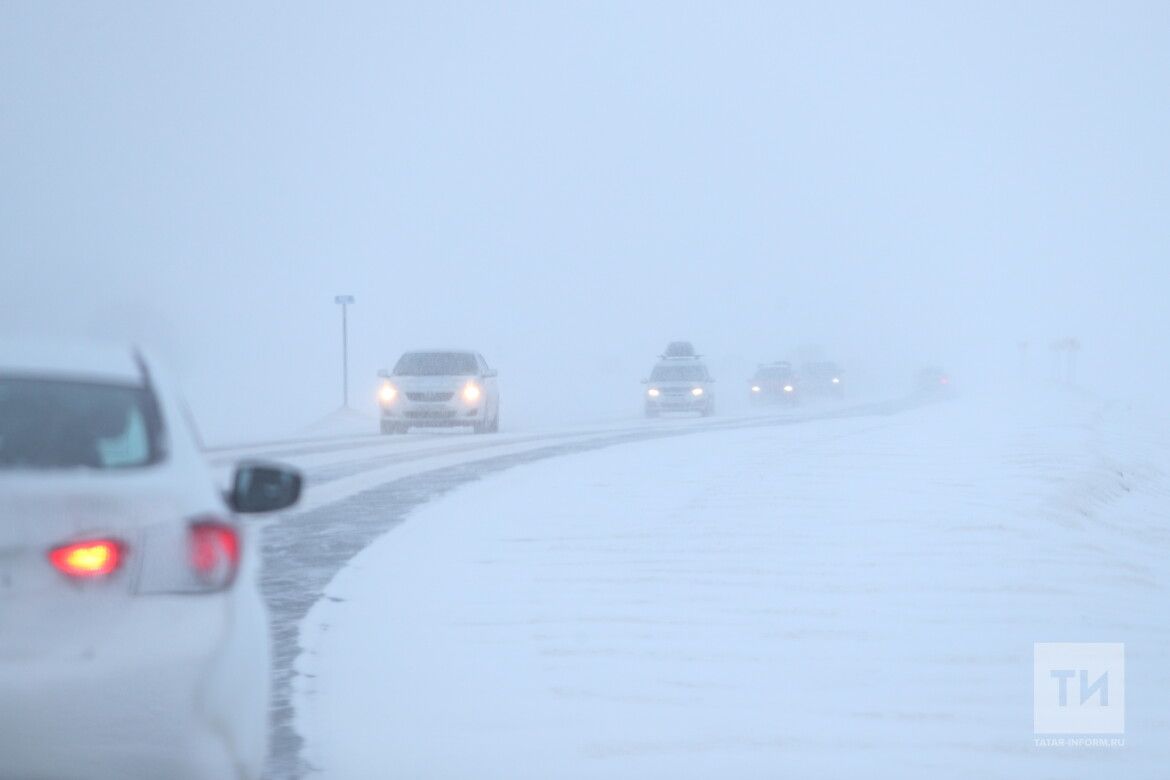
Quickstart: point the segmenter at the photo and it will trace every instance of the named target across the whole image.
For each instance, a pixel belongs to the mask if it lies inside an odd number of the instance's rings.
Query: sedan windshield
[[[467,353],[443,352],[421,352],[417,353],[408,353],[402,356],[395,367],[393,374],[403,376],[466,376],[478,374],[477,363],[474,355]]]
[[[158,460],[158,415],[149,391],[140,387],[72,381],[0,377],[0,469],[54,469],[77,468],[112,469],[147,465]]]
[[[706,379],[706,371],[703,366],[689,365],[659,365],[654,368],[651,377],[651,381],[702,381]]]

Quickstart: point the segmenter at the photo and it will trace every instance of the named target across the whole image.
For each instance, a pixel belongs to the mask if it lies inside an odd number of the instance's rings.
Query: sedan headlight
[[[703,396],[704,392],[703,388],[699,387],[696,387],[691,390],[693,396],[698,397]]]
[[[398,394],[397,388],[393,385],[387,382],[380,387],[378,395],[380,401],[384,404],[389,404],[394,402]]]
[[[751,388],[751,392],[756,393],[760,393],[761,391],[761,387],[757,385],[753,385]]]
[[[794,387],[791,385],[785,385],[783,389],[785,390],[783,391],[790,393],[794,391]]]
[[[839,384],[841,380],[837,377],[835,377],[831,380],[833,384]]]
[[[478,401],[482,394],[480,387],[474,383],[470,382],[464,387],[462,394],[463,399],[468,403],[474,403]]]
[[[647,392],[648,396],[654,398],[659,397],[660,393],[659,389],[655,388],[650,388]]]

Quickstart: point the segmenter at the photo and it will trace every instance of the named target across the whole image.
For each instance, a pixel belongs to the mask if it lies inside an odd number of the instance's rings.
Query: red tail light
[[[202,519],[190,524],[190,562],[193,572],[202,584],[212,588],[223,588],[231,584],[237,573],[240,556],[240,547],[238,531],[232,526],[217,519]]]
[[[56,569],[69,576],[79,578],[90,578],[106,576],[117,570],[123,556],[123,547],[118,541],[110,539],[96,539],[82,541],[55,548],[49,552],[49,560]]]

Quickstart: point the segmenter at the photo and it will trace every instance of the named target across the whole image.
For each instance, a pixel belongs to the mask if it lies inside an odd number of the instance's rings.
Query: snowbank
[[[302,625],[298,718],[308,760],[328,778],[377,777],[922,777],[1159,776],[1170,759],[1170,631],[1166,619],[1170,456],[1165,429],[1151,430],[1119,408],[1072,395],[1001,407],[964,400],[890,417],[835,420],[646,442],[546,461],[493,476],[435,502],[361,553],[340,573]],[[1032,645],[1038,641],[1126,642],[1129,690],[1126,747],[1106,749],[1036,747],[1032,727]]]

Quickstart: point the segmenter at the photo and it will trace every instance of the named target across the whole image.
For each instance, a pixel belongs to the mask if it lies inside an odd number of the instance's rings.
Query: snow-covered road
[[[304,468],[310,485],[298,510],[266,525],[263,538],[264,560],[262,586],[271,613],[274,656],[273,747],[267,772],[268,778],[300,778],[310,769],[303,760],[301,736],[291,727],[294,711],[291,695],[295,661],[300,653],[299,626],[309,609],[321,598],[326,585],[351,558],[423,504],[456,487],[513,466],[567,454],[654,438],[672,438],[725,429],[800,425],[823,419],[888,416],[922,403],[922,399],[902,399],[891,401],[857,402],[785,411],[766,411],[708,419],[671,418],[649,421],[635,419],[552,430],[516,432],[484,437],[441,433],[388,437],[375,434],[338,436],[219,448],[208,452],[226,482],[231,463],[243,457],[276,458]]]
[[[934,777],[1161,776],[1170,761],[1170,631],[1166,617],[1170,505],[1168,434],[1116,405],[1068,394],[1007,405],[968,400],[884,414],[828,417],[785,426],[728,421],[697,436],[647,438],[647,432],[607,431],[567,440],[495,443],[495,456],[469,463],[436,452],[434,469],[403,475],[400,462],[330,479],[370,480],[351,497],[318,505],[270,529],[268,591],[286,624],[302,613],[294,701],[304,760],[330,777]],[[1036,747],[1032,731],[1032,644],[1038,641],[1125,642],[1128,679],[1126,746],[1106,749]],[[306,766],[286,755],[299,746],[287,740],[272,776],[294,776]],[[283,573],[276,564],[294,559],[301,567]]]

